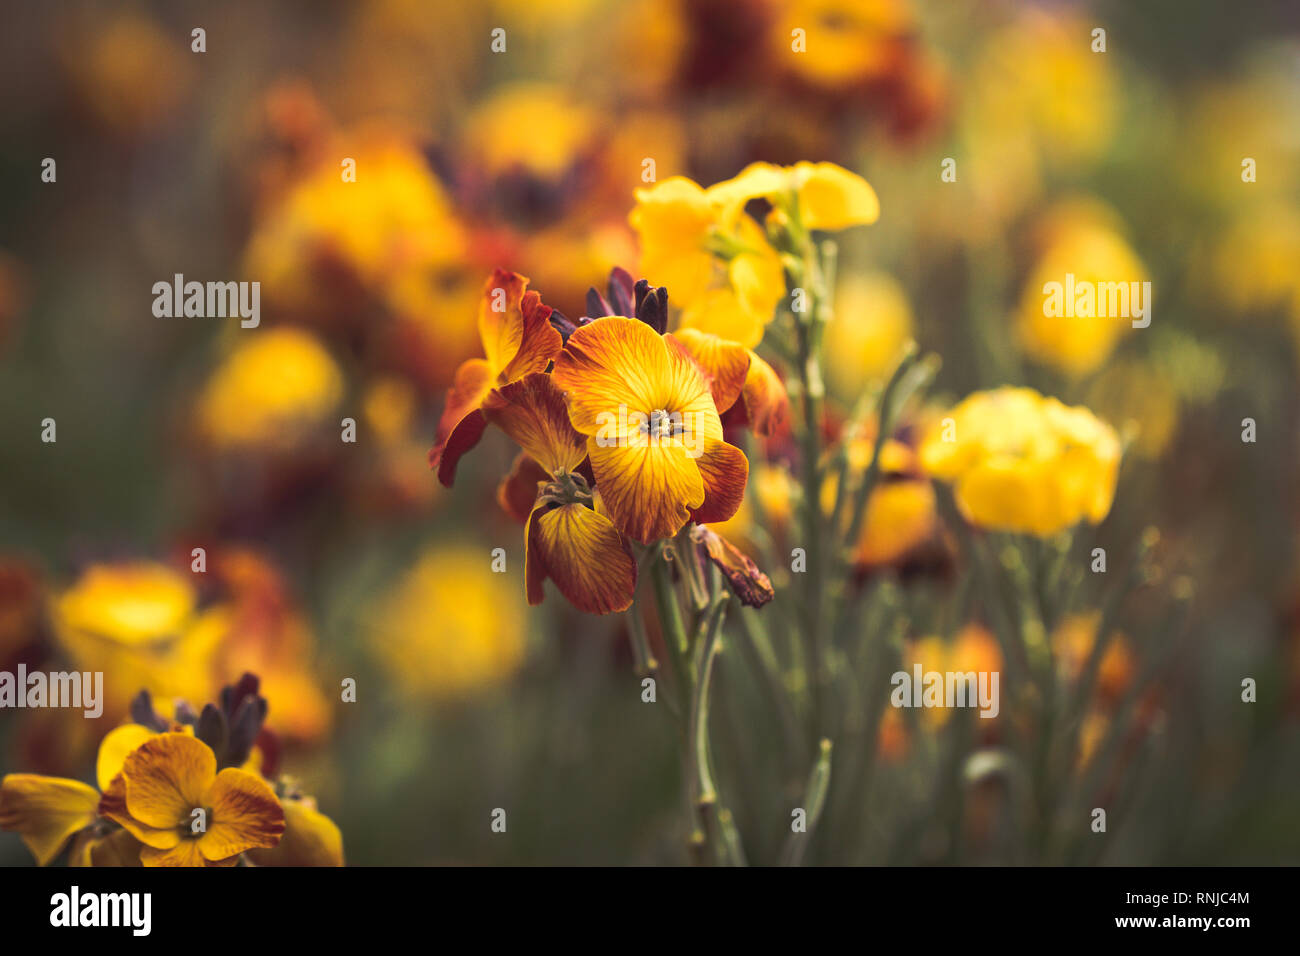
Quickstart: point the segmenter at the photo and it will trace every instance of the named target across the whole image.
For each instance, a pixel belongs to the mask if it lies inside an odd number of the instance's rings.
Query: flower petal
[[[600,439],[592,438],[588,442],[588,449],[597,485],[615,527],[629,537],[646,544],[674,535],[690,518],[690,508],[697,508],[705,502],[705,484],[696,460],[679,440],[648,441],[602,445]]]
[[[285,815],[286,826],[282,841],[274,849],[256,849],[248,851],[249,858],[258,866],[285,866],[336,867],[344,865],[343,844],[340,830],[334,822],[315,808],[314,801],[285,799],[282,804]]]
[[[796,183],[803,224],[809,230],[837,231],[856,225],[868,225],[877,221],[880,211],[879,200],[874,190],[865,179],[833,163],[823,162],[816,163],[800,162],[793,167],[793,176]]]
[[[552,475],[562,472],[572,472],[586,457],[585,439],[572,426],[563,392],[556,386],[551,376],[543,373],[532,373],[522,379],[493,390],[486,399],[483,411],[487,420],[501,428],[531,458]]]
[[[235,768],[227,768],[219,774],[204,797],[204,805],[212,807],[208,830],[197,842],[204,858],[211,861],[225,860],[254,847],[271,848],[278,844],[285,828],[285,814],[272,788],[257,775]]]
[[[94,822],[99,795],[95,789],[79,781],[28,774],[7,774],[0,783],[0,829],[18,832],[40,866],[47,865],[62,849],[72,835]]]
[[[440,482],[449,488],[454,480],[455,469],[460,456],[477,444],[487,424],[478,410],[491,389],[494,378],[490,364],[482,359],[470,359],[462,364],[456,373],[453,385],[448,391],[444,409],[439,422],[436,441],[429,454],[429,466],[437,471]]]
[[[735,515],[743,499],[748,475],[748,460],[740,449],[721,440],[711,439],[706,442],[703,454],[695,460],[705,488],[705,499],[692,513],[692,519],[699,524],[726,521]]]
[[[191,839],[181,839],[174,846],[167,848],[158,848],[146,846],[141,850],[140,857],[142,865],[146,867],[203,867],[208,864],[199,851],[199,840]]]
[[[755,354],[750,352],[751,360],[742,391],[741,402],[733,407],[727,419],[728,424],[747,425],[757,434],[770,438],[787,421],[789,413],[789,398],[783,382],[771,365]]]
[[[146,741],[156,735],[155,731],[140,724],[130,723],[115,728],[106,735],[100,744],[97,757],[96,772],[98,784],[101,790],[107,790],[112,781],[122,770],[126,757]]]
[[[69,866],[84,867],[139,867],[142,844],[126,829],[117,829],[98,837],[91,831],[85,831],[75,839],[69,860]]]
[[[685,328],[673,333],[676,339],[684,344],[710,380],[711,391],[717,411],[722,414],[732,407],[740,397],[749,373],[752,353],[739,343],[724,339],[717,335],[690,328]]]
[[[524,325],[522,311],[522,300],[529,280],[525,277],[507,270],[496,269],[484,284],[483,295],[479,306],[478,325],[487,363],[494,377],[516,357],[523,339]]]
[[[165,733],[148,740],[126,758],[122,774],[125,781],[126,808],[130,816],[149,827],[163,829],[189,825],[191,810],[202,805],[202,798],[216,774],[216,758],[208,746],[194,737],[179,733]]]
[[[663,338],[645,323],[626,317],[603,317],[575,330],[557,359],[553,374],[556,385],[568,394],[570,418],[574,428],[587,435],[593,435],[619,419],[620,408],[645,413],[667,405],[664,384],[668,377],[668,353]]]
[[[608,518],[581,504],[569,504],[557,507],[541,506],[531,517],[528,529],[528,567],[534,575],[540,573],[550,577],[562,594],[577,608],[588,613],[602,614],[626,610],[632,603],[637,574],[636,564],[622,538]],[[530,588],[529,603],[539,603],[541,587],[538,581],[536,602]]]
[[[178,827],[154,828],[145,825],[131,817],[126,807],[125,778],[119,773],[105,790],[98,803],[98,814],[117,823],[138,840],[148,846],[159,849],[167,849],[173,847],[181,839]]]

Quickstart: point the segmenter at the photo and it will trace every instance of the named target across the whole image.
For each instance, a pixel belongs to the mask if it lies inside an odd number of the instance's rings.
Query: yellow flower
[[[1001,674],[1003,663],[1001,650],[996,637],[986,628],[978,624],[971,623],[964,626],[950,643],[936,636],[923,637],[909,642],[905,654],[905,667],[910,673],[913,666],[919,663],[924,673],[936,672]],[[933,726],[944,725],[951,715],[942,696],[936,706],[927,707],[923,718]]]
[[[1080,677],[1091,655],[1098,636],[1101,614],[1099,610],[1086,613],[1070,615],[1060,622],[1052,636],[1052,648],[1059,668],[1066,679],[1073,681]],[[1101,703],[1116,703],[1136,676],[1137,663],[1127,638],[1122,633],[1113,633],[1101,657],[1096,675],[1095,692]]]
[[[614,316],[597,319],[571,333],[554,367],[555,383],[568,394],[570,418],[575,429],[584,435],[596,485],[616,527],[627,536],[646,544],[672,536],[690,519],[703,524],[734,516],[743,496],[749,465],[743,452],[724,441],[721,421],[706,378],[683,345],[670,334],[662,336],[641,320]]]
[[[530,490],[533,502],[526,519],[526,593],[531,606],[543,601],[543,582],[548,576],[573,605],[592,614],[626,610],[632,603],[638,567],[626,544],[578,469],[587,458],[587,440],[571,426],[564,396],[550,375],[538,372],[493,391],[484,406],[485,415],[521,446],[526,457],[545,473],[519,496],[526,500]]]
[[[766,163],[753,163],[731,180],[716,184],[709,191],[710,200],[726,209],[741,206],[753,199],[764,198],[772,202],[776,217],[793,217],[796,213],[804,229],[822,231],[839,231],[853,226],[874,224],[880,216],[879,198],[865,179],[833,163],[803,161],[789,167],[781,167]]]
[[[464,697],[507,680],[519,668],[524,656],[524,613],[517,593],[503,574],[492,573],[488,551],[480,547],[444,546],[425,552],[376,606],[372,617],[370,646],[397,685],[410,696],[447,699]]]
[[[125,694],[143,688],[160,697],[180,696],[198,700],[207,699],[214,688],[212,665],[216,649],[228,629],[228,614],[221,607],[198,611],[194,589],[185,577],[161,564],[141,562],[92,565],[76,582],[53,601],[51,616],[56,640],[82,670],[103,671],[113,676],[105,685],[105,714],[120,713],[126,704]]]
[[[853,398],[867,383],[885,381],[901,359],[904,350],[913,337],[913,317],[906,293],[898,281],[885,272],[853,274],[841,280],[836,291],[834,313],[826,328],[825,351],[828,376],[832,385],[843,395]]]
[[[1132,331],[1136,304],[1130,294],[1133,283],[1149,282],[1147,269],[1115,227],[1106,209],[1091,202],[1066,203],[1050,213],[1042,229],[1046,247],[1034,267],[1023,290],[1016,331],[1027,355],[1075,379],[1095,371],[1109,358],[1120,338]],[[1073,275],[1073,290],[1094,290],[1093,315],[1047,314],[1045,285],[1055,283],[1061,284],[1065,296],[1070,294],[1067,276]],[[1103,304],[1108,313],[1113,307],[1107,291],[1111,284],[1123,285],[1125,296],[1114,300],[1118,307],[1127,299],[1131,316],[1101,315]],[[1142,292],[1145,309],[1151,309],[1150,296]],[[1074,314],[1074,304],[1062,302]]]
[[[18,832],[41,867],[55,858],[71,838],[92,825],[98,818],[100,791],[79,781],[31,774],[8,774],[0,782],[0,829]],[[100,788],[106,790],[120,771],[128,754],[156,734],[134,723],[113,729],[101,742],[97,760],[96,775]],[[98,838],[82,840],[74,850],[74,864],[89,865],[85,860],[96,851]],[[113,846],[130,856],[130,849],[118,839]]]
[[[1096,525],[1109,513],[1116,487],[1121,450],[1115,431],[1083,407],[1068,407],[1029,388],[1004,387],[971,395],[929,430],[921,446],[921,463],[931,475],[952,485],[957,506],[966,519],[983,528],[1048,536],[1072,527],[1083,519]]]
[[[285,816],[279,801],[268,784],[255,774],[231,766],[217,773],[217,760],[210,747],[194,737],[183,733],[165,733],[151,738],[127,756],[122,770],[100,799],[100,813],[124,827],[144,845],[140,859],[144,866],[232,866],[245,850],[276,847],[285,829]]]
[[[369,296],[384,301],[392,285],[415,274],[424,276],[461,265],[465,259],[466,239],[444,191],[418,149],[399,135],[377,130],[359,130],[345,140],[259,219],[245,254],[245,273],[258,279],[268,300],[316,319],[313,309],[329,310],[340,271]],[[344,181],[338,156],[356,159],[356,181]]]
[[[768,35],[773,58],[804,79],[823,88],[834,90],[889,74],[899,60],[908,38],[915,27],[913,12],[907,0],[792,0],[779,6],[779,14],[772,22]],[[792,35],[796,28],[806,33],[807,53],[792,53]]]
[[[327,421],[343,396],[343,374],[325,348],[309,332],[287,327],[262,331],[241,342],[214,373],[200,395],[197,411],[199,429],[218,449],[255,447],[292,448]]]
[[[477,105],[467,125],[464,140],[471,162],[490,177],[521,171],[540,179],[555,180],[565,173],[593,144],[593,137],[599,128],[596,116],[591,109],[574,100],[563,88],[543,83],[518,83],[501,88]]]
[[[682,177],[673,177],[636,192],[637,204],[628,218],[641,241],[641,272],[658,285],[667,287],[672,301],[683,308],[682,325],[710,332],[749,348],[756,347],[786,290],[781,260],[756,221],[744,214],[742,202],[736,205]]]

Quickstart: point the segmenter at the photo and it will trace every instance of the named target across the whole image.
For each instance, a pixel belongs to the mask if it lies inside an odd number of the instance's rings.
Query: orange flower
[[[532,479],[535,497],[526,521],[525,579],[528,602],[534,606],[543,600],[543,583],[548,576],[571,603],[590,614],[626,610],[631,604],[636,581],[636,565],[621,535],[601,509],[597,498],[578,469],[587,457],[586,440],[572,428],[564,397],[548,374],[534,373],[492,392],[484,404],[484,415],[520,445],[525,456],[512,474],[515,502],[525,483]]]
[[[555,363],[554,382],[568,393],[570,422],[586,439],[593,475],[615,526],[627,536],[646,544],[674,535],[689,519],[702,523],[727,520],[739,509],[748,473],[748,461],[740,450],[724,441],[722,425],[708,382],[684,345],[670,334],[661,336],[642,321],[617,316],[600,318],[573,331]]]
[[[257,775],[230,766],[218,773],[216,757],[210,747],[191,735],[166,732],[148,740],[127,756],[121,773],[116,776],[100,800],[99,813],[118,823],[144,844],[140,856],[144,866],[232,866],[245,850],[276,847],[285,829],[284,811],[270,786]]]
[[[446,486],[451,486],[459,458],[478,442],[487,424],[480,409],[493,387],[519,380],[530,373],[546,371],[562,344],[561,334],[550,325],[551,308],[542,304],[538,292],[526,290],[529,280],[519,274],[497,269],[485,284],[478,322],[486,358],[466,360],[458,369],[439,423],[436,442],[429,455],[430,467],[437,469],[439,480]]]

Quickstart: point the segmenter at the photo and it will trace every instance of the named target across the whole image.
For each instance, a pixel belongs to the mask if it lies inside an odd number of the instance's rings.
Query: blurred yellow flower
[[[1112,223],[1112,217],[1102,205],[1086,201],[1062,203],[1048,214],[1041,230],[1044,248],[1033,268],[1022,293],[1017,328],[1020,343],[1028,356],[1075,379],[1095,371],[1109,358],[1120,338],[1132,330],[1134,321],[1144,321],[1125,315],[1101,314],[1104,297],[1108,314],[1112,303],[1097,290],[1092,316],[1073,314],[1073,307],[1065,314],[1047,314],[1045,285],[1052,283],[1063,284],[1063,288],[1105,290],[1112,284],[1124,285],[1124,296],[1114,301],[1136,315],[1136,304],[1129,294],[1133,284],[1151,281],[1147,269]],[[1145,321],[1150,319],[1151,298],[1144,294]],[[1072,285],[1066,286],[1068,276],[1073,276]]]
[[[892,373],[913,335],[913,316],[906,292],[896,279],[884,272],[851,273],[840,281],[836,290],[834,313],[825,330],[825,351],[827,374],[833,389],[851,400],[869,383],[884,381]]]
[[[780,4],[768,34],[773,60],[803,79],[822,88],[838,89],[888,74],[896,66],[907,38],[915,30],[915,20],[910,3],[905,0],[788,0]],[[794,30],[803,30],[807,52],[796,53],[792,48]]]
[[[342,373],[326,349],[312,335],[300,329],[285,327],[264,330],[242,340],[212,375],[198,398],[197,417],[201,433],[219,449],[233,449],[257,446],[288,449],[297,446],[307,434],[322,426],[341,400],[344,387]]]
[[[956,503],[965,518],[983,528],[1048,536],[1067,529],[1084,520],[1096,525],[1109,513],[1117,483],[1121,449],[1116,431],[1083,407],[1068,407],[1029,388],[1004,387],[970,395],[927,433],[921,447],[922,465],[936,478],[952,485]]]
[[[1003,663],[1001,648],[994,634],[980,624],[967,623],[950,642],[933,635],[918,638],[908,642],[903,657],[903,668],[910,672],[914,665],[920,664],[923,672],[951,673],[1001,674]],[[941,726],[952,716],[942,697],[938,706],[927,706],[922,717],[932,726]]]
[[[554,181],[570,169],[594,144],[594,138],[600,127],[595,112],[568,93],[564,87],[529,81],[501,87],[476,106],[464,132],[465,147],[473,166],[492,178],[520,170],[538,179]]]
[[[519,668],[524,656],[524,616],[515,579],[491,572],[491,556],[485,547],[440,546],[425,552],[376,606],[370,625],[372,649],[395,683],[409,696],[445,699],[467,696],[505,681]]]
[[[1119,91],[1111,54],[1093,53],[1090,47],[1090,24],[1059,13],[1033,9],[992,35],[987,41],[971,73],[961,117],[966,158],[959,163],[976,196],[978,213],[970,225],[977,231],[994,227],[1027,206],[1042,190],[1045,168],[1075,169],[1098,160],[1113,141],[1118,119]]]
[[[214,655],[229,625],[228,615],[220,608],[197,612],[195,591],[182,575],[160,564],[136,563],[91,565],[78,581],[54,600],[51,612],[55,638],[80,669],[106,673],[104,713],[110,717],[123,711],[130,696],[142,688],[161,698],[208,699],[215,685],[211,669]]]
[[[278,306],[299,310],[307,318],[320,321],[313,308],[328,313],[339,276],[333,283],[321,281],[324,274],[342,272],[350,283],[375,300],[386,301],[392,285],[415,274],[428,281],[440,270],[454,269],[464,263],[466,239],[445,192],[420,151],[400,135],[378,130],[359,130],[342,139],[329,158],[304,176],[283,196],[260,216],[245,253],[245,273],[261,282],[264,295]],[[340,156],[355,160],[355,181],[345,180]]]

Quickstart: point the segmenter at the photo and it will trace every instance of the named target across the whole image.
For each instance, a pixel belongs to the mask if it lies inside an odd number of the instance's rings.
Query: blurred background
[[[1300,557],[1296,550],[1300,476],[1300,11],[1293,3],[800,0],[240,2],[197,10],[159,2],[9,4],[0,46],[0,534],[0,668],[105,670],[109,705],[99,722],[60,710],[0,711],[0,769],[90,778],[95,746],[139,688],[201,704],[247,669],[261,675],[281,760],[341,828],[350,864],[681,862],[683,818],[672,724],[646,717],[621,620],[580,615],[552,593],[539,609],[524,604],[522,534],[494,500],[514,450],[495,433],[463,464],[455,492],[440,488],[425,463],[444,393],[460,361],[480,353],[474,318],[483,279],[495,265],[521,272],[561,312],[583,315],[584,292],[619,264],[639,275],[627,215],[646,168],[711,184],[755,161],[831,160],[865,175],[882,199],[879,224],[844,236],[829,343],[831,392],[842,399],[888,374],[910,338],[943,357],[936,400],[1013,382],[1093,408],[1130,441],[1114,509],[1097,536],[1113,555],[1127,555],[1144,526],[1159,528],[1162,573],[1192,589],[1194,613],[1156,675],[1131,813],[1100,863],[1293,863],[1300,859]],[[909,834],[906,844],[871,837],[857,862],[1001,862],[994,841],[929,834],[915,810],[939,759],[924,726],[881,730],[878,830]],[[1041,287],[1065,262],[1098,276],[1137,272],[1153,283],[1152,325],[1043,323]],[[180,273],[193,281],[259,280],[262,327],[246,331],[235,319],[154,317],[152,285]],[[714,732],[761,754],[768,730],[725,723]],[[16,834],[0,834],[0,864],[31,862]],[[508,839],[488,829],[495,807],[508,810]],[[1240,703],[1239,677],[1258,681],[1258,703]],[[357,183],[339,185],[343,159],[356,159]],[[491,549],[505,549],[509,573],[491,573]],[[355,419],[357,442],[340,442],[341,419]],[[356,703],[339,700],[347,677],[357,681]],[[912,579],[886,560],[872,574]],[[56,159],[56,182],[41,181],[44,158]],[[1257,422],[1257,441],[1242,443],[1245,417]],[[807,53],[792,50],[793,30],[806,30]],[[978,799],[963,826],[980,829]]]

